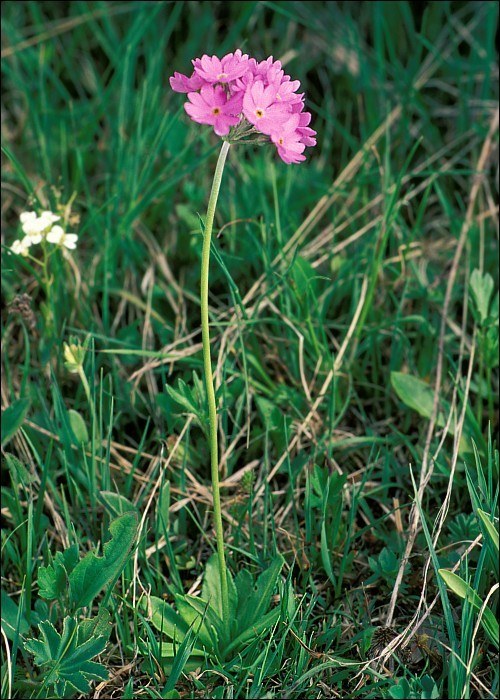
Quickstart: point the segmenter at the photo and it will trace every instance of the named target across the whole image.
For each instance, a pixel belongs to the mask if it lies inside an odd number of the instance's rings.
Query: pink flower
[[[243,98],[241,94],[237,94],[228,99],[225,91],[222,86],[216,86],[206,85],[201,88],[200,93],[194,92],[188,93],[189,102],[185,103],[184,107],[188,115],[195,121],[202,124],[208,124],[214,126],[214,130],[217,135],[222,136],[227,135],[231,127],[237,125],[240,121],[240,116]]]
[[[173,90],[186,93],[189,101],[184,104],[185,111],[193,121],[213,126],[215,133],[233,143],[244,141],[263,141],[262,137],[254,132],[266,135],[276,146],[280,158],[286,163],[297,163],[306,159],[303,153],[306,147],[316,145],[316,131],[310,128],[311,114],[304,111],[304,93],[297,93],[301,83],[285,74],[281,62],[270,57],[260,62],[237,49],[234,53],[229,53],[222,57],[204,55],[193,60],[194,72],[190,77],[176,72],[169,80]]]
[[[264,83],[260,80],[256,80],[245,92],[243,99],[243,113],[247,120],[257,128],[262,133],[269,135],[277,127],[285,122],[290,116],[289,110],[286,104],[280,104],[275,101],[276,92],[273,86],[264,87]]]
[[[243,76],[248,69],[248,54],[243,54],[239,48],[234,54],[230,53],[220,59],[215,55],[211,57],[205,55],[200,59],[198,58],[193,60],[195,71],[202,79],[208,83],[227,83]]]
[[[277,85],[275,101],[290,103],[298,103],[302,101],[304,93],[298,94],[295,92],[300,86],[300,81],[291,81],[289,76],[285,76],[285,79]],[[274,81],[273,86],[276,86]]]
[[[280,60],[273,61],[273,56],[270,56],[269,58],[257,64],[254,60],[253,72],[255,76],[265,80],[269,83],[277,80],[281,80],[284,74]]]
[[[308,127],[311,120],[311,114],[308,112],[301,112],[299,115],[299,124],[297,128],[297,131],[300,135],[302,143],[304,143],[306,147],[309,146],[316,146],[316,138],[314,138],[318,132]]]
[[[171,87],[175,92],[186,93],[198,90],[206,83],[195,71],[190,78],[180,73],[176,72],[169,80]]]
[[[305,144],[300,141],[301,137],[297,130],[300,120],[300,114],[293,114],[289,116],[288,120],[276,127],[271,134],[271,140],[277,146],[278,154],[286,164],[297,163],[306,159],[302,154],[305,149]]]

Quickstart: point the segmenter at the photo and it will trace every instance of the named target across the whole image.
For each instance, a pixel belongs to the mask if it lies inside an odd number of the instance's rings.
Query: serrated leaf
[[[95,552],[90,552],[77,565],[71,573],[69,580],[70,584],[70,598],[76,609],[90,605],[97,594],[106,586],[114,583],[120,574],[128,559],[135,539],[137,528],[137,513],[127,513],[112,521],[109,527],[112,537],[104,546],[102,556],[98,556]]]
[[[61,592],[58,589],[56,573],[52,566],[39,566],[37,580],[39,588],[39,595],[46,600],[56,600]]]
[[[47,600],[55,600],[68,590],[69,577],[78,562],[79,552],[77,544],[73,544],[63,552],[57,552],[55,556],[53,564],[46,567],[42,566],[39,567],[37,577],[38,577],[39,593],[41,597]]]
[[[22,425],[30,408],[30,403],[28,399],[21,398],[16,400],[2,412],[1,419],[1,445],[3,448],[15,434]]]
[[[108,640],[111,633],[110,614],[106,608],[102,607],[99,610],[98,615],[94,618],[87,618],[80,620],[78,628],[78,643],[80,644],[92,638],[101,636]]]
[[[106,636],[95,636],[79,644],[79,623],[73,618],[68,616],[64,620],[61,635],[49,621],[44,621],[39,624],[40,636],[38,640],[30,639],[25,642],[25,649],[35,657],[33,662],[37,665],[45,668],[44,684],[55,689],[58,696],[66,695],[68,686],[81,693],[88,693],[91,680],[105,680],[109,677],[106,669],[100,664],[90,660],[103,651],[107,642]]]

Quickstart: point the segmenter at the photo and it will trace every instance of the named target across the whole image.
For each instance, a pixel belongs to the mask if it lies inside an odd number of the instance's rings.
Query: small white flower
[[[20,220],[22,224],[35,220],[37,216],[36,212],[30,211],[32,212],[24,212],[20,214]]]
[[[21,240],[15,240],[10,249],[14,254],[25,256],[24,257],[28,255],[30,244],[31,246],[31,241],[29,237],[25,237]]]
[[[36,217],[26,220],[22,225],[22,229],[25,234],[29,236],[40,236],[40,241],[42,237],[41,234],[50,224],[42,218]]]
[[[60,220],[61,216],[53,214],[51,211],[45,210],[41,212],[40,218],[41,218],[47,221],[47,225],[50,225],[56,221]]]
[[[39,243],[42,240],[44,232],[51,227],[54,222],[60,219],[60,216],[56,215],[49,211],[44,210],[39,217],[35,212],[23,212],[20,216],[20,220],[22,224],[22,231],[28,236],[30,236],[33,244]]]
[[[42,234],[35,231],[32,231],[28,232],[23,226],[23,229],[26,234],[25,239],[29,239],[30,243],[29,242],[30,245],[40,243],[43,237]]]
[[[47,234],[46,239],[48,242],[53,243],[57,245],[66,247],[68,249],[72,250],[76,249],[76,243],[78,239],[78,235],[71,233],[65,233],[61,226],[55,225]]]

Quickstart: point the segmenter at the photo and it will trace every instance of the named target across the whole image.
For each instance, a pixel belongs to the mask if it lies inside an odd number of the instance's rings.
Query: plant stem
[[[220,497],[218,451],[217,416],[210,349],[208,300],[209,280],[209,267],[212,229],[215,211],[225,162],[230,144],[224,140],[218,159],[209,200],[205,225],[202,254],[201,275],[201,316],[204,371],[209,413],[209,428],[211,463],[211,473],[214,509],[214,515],[221,587],[223,621],[227,634],[229,630],[229,610],[228,591]]]

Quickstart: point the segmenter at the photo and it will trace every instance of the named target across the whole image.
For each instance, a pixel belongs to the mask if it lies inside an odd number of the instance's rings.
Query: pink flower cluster
[[[170,85],[175,92],[187,93],[188,101],[184,106],[187,113],[194,122],[212,125],[216,134],[233,142],[256,133],[265,135],[277,148],[278,154],[285,163],[297,163],[306,159],[303,153],[306,147],[316,145],[316,132],[310,127],[311,113],[304,111],[304,93],[297,93],[301,82],[291,80],[290,76],[285,74],[279,60],[274,61],[272,56],[259,63],[239,49],[221,58],[206,55],[193,60],[194,72],[190,77],[176,72],[170,79]]]

